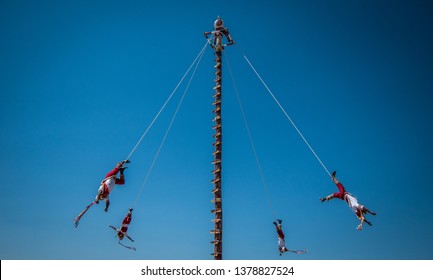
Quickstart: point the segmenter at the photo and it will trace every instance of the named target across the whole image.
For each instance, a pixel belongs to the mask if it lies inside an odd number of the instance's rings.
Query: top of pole
[[[223,50],[225,46],[231,45],[235,44],[235,43],[230,35],[229,31],[228,29],[224,27],[224,21],[218,16],[216,20],[214,22],[214,31],[204,32],[204,35],[208,41],[212,48],[219,52]],[[223,43],[223,37],[227,37],[226,38],[228,42],[227,43]],[[210,38],[207,36],[212,35]]]

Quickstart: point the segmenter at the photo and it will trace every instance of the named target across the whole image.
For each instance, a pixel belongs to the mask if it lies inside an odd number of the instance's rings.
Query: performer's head
[[[214,28],[217,29],[221,29],[223,27],[223,23],[222,19],[218,16],[214,23]]]

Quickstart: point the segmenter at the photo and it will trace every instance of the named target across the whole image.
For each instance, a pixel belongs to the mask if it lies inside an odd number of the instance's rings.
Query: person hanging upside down
[[[130,160],[125,160],[123,161],[118,163],[115,168],[108,173],[107,173],[98,190],[98,194],[95,198],[95,203],[98,204],[100,200],[102,200],[106,202],[106,206],[104,210],[106,212],[107,212],[110,204],[109,195],[113,190],[115,185],[123,185],[125,182],[124,173],[124,169],[128,168],[123,165],[130,162],[128,161]],[[120,172],[120,178],[116,177],[119,172]]]
[[[307,250],[290,250],[286,247],[285,242],[285,236],[282,230],[282,220],[277,218],[278,224],[274,221],[273,223],[275,226],[278,236],[278,244],[280,256],[285,252],[289,252],[297,254],[303,254],[307,252]]]
[[[374,215],[376,215],[376,213],[369,210],[363,205],[358,202],[357,198],[345,190],[344,186],[340,183],[336,177],[336,171],[334,171],[331,176],[332,180],[336,185],[339,191],[329,195],[323,198],[320,198],[321,202],[330,200],[334,198],[338,198],[347,202],[349,206],[355,213],[358,218],[361,222],[356,229],[361,230],[365,222],[372,227],[372,223],[367,220],[364,215],[367,213]]]
[[[274,221],[273,224],[275,225],[278,236],[278,244],[280,255],[281,257],[282,253],[289,251],[287,250],[285,243],[285,236],[282,230],[282,220],[278,219],[277,218],[278,224]]]
[[[78,216],[74,218],[74,227],[78,227],[79,222],[86,212],[95,204],[99,204],[99,200],[105,200],[106,202],[105,212],[107,212],[110,204],[109,195],[113,189],[115,184],[125,184],[124,174],[123,173],[125,168],[124,164],[129,163],[129,160],[125,160],[118,163],[116,167],[106,175],[105,179],[101,183],[100,187],[99,187],[97,196],[95,198]],[[120,171],[120,178],[115,177]]]
[[[129,211],[123,219],[121,227],[118,229],[115,227],[111,225],[109,226],[117,232],[117,238],[118,236],[119,240],[123,240],[124,237],[126,237],[133,242],[135,241],[127,234],[128,227],[131,222],[132,218],[132,213],[133,209],[131,208],[130,207]]]

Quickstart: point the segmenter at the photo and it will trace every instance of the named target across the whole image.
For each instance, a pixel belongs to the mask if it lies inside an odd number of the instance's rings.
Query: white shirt
[[[345,199],[351,209],[356,213],[358,209],[362,209],[362,205],[359,204],[357,198],[350,194],[351,193],[346,193],[345,195]]]

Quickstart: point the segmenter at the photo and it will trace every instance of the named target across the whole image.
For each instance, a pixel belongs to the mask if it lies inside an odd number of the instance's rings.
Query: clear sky
[[[212,183],[213,103],[214,53],[208,46],[147,182],[143,182],[189,78],[184,81],[132,156],[130,166],[125,172],[127,183],[113,190],[109,213],[104,213],[102,205],[93,206],[82,219],[78,228],[74,228],[73,219],[94,197],[105,174],[128,155],[206,42],[202,32],[212,31],[215,18],[221,16],[237,44],[226,48],[223,69],[223,196],[224,218],[223,248],[225,259],[433,259],[432,149],[433,42],[432,4],[427,1],[232,1],[33,1],[8,0],[0,2],[0,167],[2,179],[0,201],[0,259],[136,259],[207,260],[212,258]],[[326,172],[305,144],[246,62],[243,55],[248,58],[330,171],[336,170],[340,180],[358,200],[379,215],[370,218],[373,226],[357,232],[358,219],[343,200],[320,203],[319,198],[337,190]],[[135,239],[136,252],[120,247],[109,224],[118,226],[131,205],[135,210],[129,233]],[[288,248],[310,250],[306,255],[278,255],[277,237],[273,224],[274,214],[282,219]],[[267,187],[263,187],[237,99],[229,69],[232,73],[250,128]]]

